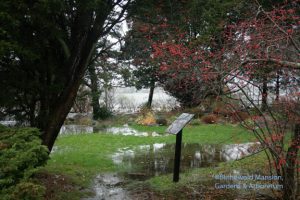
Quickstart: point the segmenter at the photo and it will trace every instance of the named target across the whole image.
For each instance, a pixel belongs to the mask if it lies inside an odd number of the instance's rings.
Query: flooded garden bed
[[[155,131],[153,132],[139,131],[131,127],[126,124],[122,126],[116,127],[100,127],[81,125],[76,125],[73,124],[69,125],[63,125],[60,131],[61,136],[62,135],[71,134],[91,133],[101,133],[117,135],[134,136],[162,136]]]
[[[156,143],[155,144],[141,145],[131,148],[127,147],[120,149],[111,156],[113,163],[123,169],[117,173],[105,173],[95,176],[93,188],[94,188],[95,196],[87,200],[106,199],[132,199],[134,194],[138,200],[142,197],[138,194],[138,190],[135,188],[128,189],[128,184],[137,181],[142,181],[141,183],[151,178],[165,175],[169,176],[173,172],[174,158],[174,152],[175,144]],[[218,164],[243,158],[243,157],[251,154],[258,150],[258,143],[229,144],[227,145],[213,145],[193,143],[191,144],[185,142],[182,146],[181,163],[181,173],[187,172],[197,168],[213,168],[218,166]],[[245,191],[229,194],[225,191],[217,191],[223,193],[223,198],[226,192],[227,197],[234,195],[236,197],[241,197]],[[213,186],[215,181],[213,180],[207,180],[199,181],[200,185]],[[195,190],[191,195],[197,198],[205,194]],[[233,170],[232,174],[240,174],[240,170]],[[155,198],[150,194],[146,194],[149,196],[145,199]],[[143,189],[139,188],[139,190],[145,190],[142,192],[144,196],[146,188]]]
[[[247,167],[241,167],[241,163],[253,159],[251,157],[235,163],[234,160],[240,159],[255,152],[259,149],[259,145],[252,140],[249,134],[242,129],[231,125],[225,126],[209,126],[191,126],[187,127],[183,135],[183,139],[180,170],[180,181],[176,184],[172,182],[172,176],[174,161],[175,139],[174,135],[167,134],[162,137],[154,137],[151,133],[155,132],[161,135],[165,127],[155,127],[125,126],[115,127],[116,132],[108,132],[65,134],[61,134],[54,149],[47,167],[51,171],[62,171],[70,175],[90,189],[93,194],[79,199],[91,200],[104,199],[177,199],[198,199],[202,199],[206,195],[210,195],[215,199],[219,199],[215,196],[232,198],[236,197],[240,198],[244,196],[244,191],[228,190],[218,190],[214,187],[215,181],[212,175],[220,173],[227,173],[244,174],[244,168],[256,169],[262,169],[256,166],[256,162],[251,161],[245,165]],[[140,136],[128,133],[145,132],[148,133]],[[105,127],[106,130],[112,127]],[[128,132],[124,134],[124,129]],[[238,141],[243,143],[234,143]]]
[[[115,164],[126,169],[125,175],[133,179],[137,179],[144,180],[151,177],[171,173],[173,172],[174,158],[175,144],[155,143],[156,144],[145,145],[141,145],[134,148],[124,148],[120,149],[112,155],[112,159]],[[182,147],[180,168],[182,172],[195,168],[208,167],[216,167],[219,163],[239,159],[257,150],[257,143],[252,143],[236,144],[222,145],[190,143],[184,143]]]

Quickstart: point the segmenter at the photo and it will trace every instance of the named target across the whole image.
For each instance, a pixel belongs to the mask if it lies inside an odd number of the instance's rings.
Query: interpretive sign
[[[194,116],[194,114],[183,113],[168,127],[166,132],[170,133],[171,134],[175,134],[176,136],[176,141],[175,154],[174,163],[173,178],[173,182],[178,182],[179,180],[180,162],[181,152],[182,134],[182,130],[186,125]]]
[[[183,113],[168,127],[166,132],[172,134],[178,134],[185,126],[194,116],[194,114],[184,113]]]

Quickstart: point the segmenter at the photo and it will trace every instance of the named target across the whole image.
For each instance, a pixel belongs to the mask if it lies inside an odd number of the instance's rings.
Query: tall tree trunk
[[[87,65],[94,49],[94,45],[97,41],[97,38],[91,37],[90,39],[87,32],[81,34],[79,39],[77,39],[72,54],[68,60],[67,68],[71,70],[71,72],[67,83],[57,101],[51,106],[49,114],[46,120],[45,127],[40,127],[42,134],[42,144],[47,146],[50,152],[59,133],[60,129],[73,105],[80,85],[83,77],[87,69]]]
[[[51,153],[52,148],[66,117],[74,103],[77,93],[83,77],[87,69],[88,64],[91,59],[91,54],[94,53],[95,45],[99,40],[102,37],[108,34],[115,25],[117,23],[121,20],[131,0],[128,0],[119,13],[113,12],[118,16],[112,19],[111,15],[114,8],[118,6],[120,2],[116,3],[115,1],[109,0],[107,1],[101,1],[101,12],[98,7],[96,10],[89,2],[81,1],[78,5],[74,19],[70,27],[70,36],[66,44],[66,59],[64,58],[60,61],[61,68],[65,69],[67,80],[62,84],[63,88],[56,98],[55,96],[56,101],[52,103],[49,109],[49,112],[45,118],[45,122],[43,126],[39,127],[42,133],[42,143],[47,146]]]
[[[262,93],[262,100],[261,109],[263,112],[266,111],[268,104],[267,106],[268,93],[267,78],[265,77],[263,78]]]
[[[279,70],[277,71],[276,80],[275,92],[276,98],[275,96],[275,101],[279,101],[280,91],[280,75]]]
[[[62,126],[67,115],[71,109],[75,100],[78,89],[80,84],[74,83],[74,85],[73,85],[67,89],[65,91],[63,95],[57,103],[49,117],[47,123],[46,127],[42,130],[43,135],[42,136],[42,144],[47,146],[50,153],[52,149],[55,141],[59,133],[61,126]]]
[[[112,22],[110,26],[109,25],[105,31],[103,28],[105,22],[116,4],[111,1],[106,1],[104,9],[94,18],[95,13],[93,9],[79,7],[79,9],[71,30],[70,43],[70,53],[66,61],[61,63],[62,67],[69,70],[67,75],[68,79],[64,85],[64,88],[60,94],[56,102],[50,107],[48,116],[46,118],[45,126],[40,128],[42,132],[42,143],[47,146],[51,153],[52,148],[66,117],[74,103],[77,93],[83,77],[86,71],[96,44],[101,36],[103,36],[117,23],[120,18]],[[120,17],[124,14],[125,10],[123,8]],[[80,5],[84,6],[84,2]]]
[[[147,108],[151,109],[153,98],[155,86],[155,81],[151,81],[151,83],[148,99],[147,104]]]
[[[104,103],[105,101],[105,109],[108,110],[109,110],[109,104],[108,100],[109,102],[108,97],[109,90],[107,85],[105,83],[104,89],[105,87],[104,91],[105,89]]]
[[[93,109],[93,119],[96,120],[99,118],[101,110],[99,103],[100,95],[101,95],[101,91],[99,90],[98,79],[96,72],[95,66],[92,63],[88,68],[89,73],[91,82],[90,88],[91,88],[92,105]]]
[[[286,164],[284,167],[285,172],[284,170],[285,177],[284,175],[283,185],[284,189],[283,194],[284,199],[289,200],[295,200],[296,198],[296,194],[297,190],[295,173],[296,171],[296,165],[298,157],[298,154],[300,142],[300,124],[296,124],[295,127],[294,133],[292,139],[292,143],[288,149],[286,157]]]

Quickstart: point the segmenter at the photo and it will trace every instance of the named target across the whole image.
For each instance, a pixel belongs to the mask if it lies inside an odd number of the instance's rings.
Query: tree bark
[[[68,82],[62,93],[51,109],[46,125],[42,131],[43,132],[42,139],[42,143],[47,146],[51,153],[52,148],[66,117],[74,103],[77,93],[86,69],[88,60],[93,49],[93,41],[87,41],[86,37],[81,38],[84,41],[78,41],[78,44],[85,43],[84,47],[78,45],[76,50],[70,60],[70,68],[76,69],[75,70],[74,74],[70,77]]]
[[[262,112],[266,111],[268,104],[267,106],[268,93],[267,78],[265,77],[263,78],[262,93],[262,103],[261,108]]]
[[[100,95],[101,95],[101,91],[99,90],[98,79],[97,75],[95,70],[96,70],[94,65],[90,65],[88,68],[89,73],[90,77],[91,85],[90,85],[92,101],[93,113],[93,119],[96,120],[98,119],[101,111],[99,103]]]
[[[72,47],[70,56],[67,61],[65,66],[68,71],[68,79],[63,90],[57,100],[50,109],[45,126],[40,128],[42,132],[42,144],[48,147],[49,152],[51,152],[52,148],[67,115],[71,109],[75,100],[77,93],[83,77],[87,68],[91,55],[94,50],[94,47],[100,37],[103,33],[102,28],[107,17],[111,10],[104,10],[103,13],[92,21],[93,11],[87,10],[80,14],[74,23],[73,31],[72,29],[71,41]]]
[[[151,83],[148,99],[147,104],[147,108],[151,109],[153,98],[155,86],[155,82],[153,80]]]
[[[59,133],[60,129],[63,124],[65,119],[71,108],[76,97],[77,92],[80,84],[78,83],[74,83],[74,85],[73,85],[67,89],[65,91],[63,95],[57,103],[52,112],[50,116],[46,126],[44,130],[42,130],[43,135],[42,136],[42,144],[47,146],[50,153],[52,149],[55,141]]]
[[[280,91],[280,78],[279,69],[277,72],[276,79],[275,94],[276,95],[275,100],[276,101],[278,102],[279,101]]]
[[[289,200],[295,200],[296,198],[297,187],[296,186],[296,179],[295,174],[296,168],[296,164],[298,157],[298,153],[300,142],[300,124],[296,124],[292,140],[292,143],[288,149],[286,157],[286,164],[284,168],[285,169],[284,174],[285,174],[283,184],[284,189],[283,194],[284,199]]]

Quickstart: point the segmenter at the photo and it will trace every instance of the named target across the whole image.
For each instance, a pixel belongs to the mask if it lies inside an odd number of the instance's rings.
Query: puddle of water
[[[17,121],[11,120],[3,120],[5,121],[0,121],[0,124],[6,126],[15,126],[17,123]]]
[[[157,143],[158,144],[146,145],[142,145],[132,149],[128,148],[119,149],[117,152],[112,155],[112,159],[115,164],[123,167],[128,170],[127,176],[132,179],[144,180],[153,176],[157,176],[162,174],[173,173],[175,145],[171,144]],[[190,144],[186,143],[182,145],[180,170],[183,171],[193,168],[210,167],[214,167],[218,165],[218,163],[237,159],[254,152],[256,143],[234,144],[226,145]]]
[[[106,129],[105,132],[117,135],[123,135],[127,136],[125,135],[140,136],[149,136],[149,133],[147,132],[140,132],[134,129],[127,126],[122,126],[124,127],[111,127]]]
[[[236,160],[241,158],[246,155],[250,155],[249,154],[254,152],[257,151],[258,147],[259,147],[258,143],[246,143],[242,144],[233,144],[223,145],[222,151],[224,156],[226,160],[227,161],[232,160]]]
[[[125,124],[124,126],[120,127],[111,127],[104,130],[105,132],[117,135],[122,135],[129,136],[127,135],[136,136],[152,136],[154,137],[161,136],[161,135],[155,132],[150,132],[152,133],[146,132],[141,132],[134,129]]]
[[[161,135],[155,132],[150,133],[148,132],[141,132],[136,130],[132,128],[127,125],[125,125],[121,127],[111,127],[102,129],[98,129],[92,126],[76,125],[63,125],[60,130],[60,134],[71,134],[90,133],[95,133],[102,132],[110,134],[118,135],[133,136],[145,136],[143,137],[149,136],[156,137]]]
[[[98,175],[94,181],[94,186],[95,196],[92,198],[83,199],[86,200],[96,200],[100,199],[107,200],[132,199],[133,195],[132,191],[127,191],[124,187],[126,184],[124,177],[134,180],[145,180],[153,176],[158,176],[162,174],[173,173],[175,144],[156,143],[149,145],[141,145],[134,148],[130,148],[128,147],[120,149],[112,155],[112,159],[115,164],[126,168],[127,172],[124,174],[109,173]],[[258,143],[231,144],[225,145],[193,144],[184,143],[182,146],[181,159],[181,172],[192,168],[209,167],[214,167],[218,165],[218,163],[238,159],[257,151],[258,147]],[[220,199],[224,199],[224,195],[233,198],[246,196],[241,192],[240,191],[233,193],[224,193]],[[239,170],[233,170],[232,174],[240,174]],[[206,193],[197,191],[196,195],[200,196]],[[140,200],[144,192],[137,194]],[[154,198],[145,198],[149,200]],[[211,185],[212,183],[207,184]]]
[[[107,174],[102,174],[97,176],[95,179],[94,188],[95,196],[91,198],[86,198],[83,200],[130,200],[129,195],[128,197],[128,192],[122,188],[123,182],[123,180],[117,174],[113,173],[105,173]]]
[[[88,133],[93,133],[93,128],[92,126],[76,125],[63,125],[60,130],[60,134],[71,134]]]

